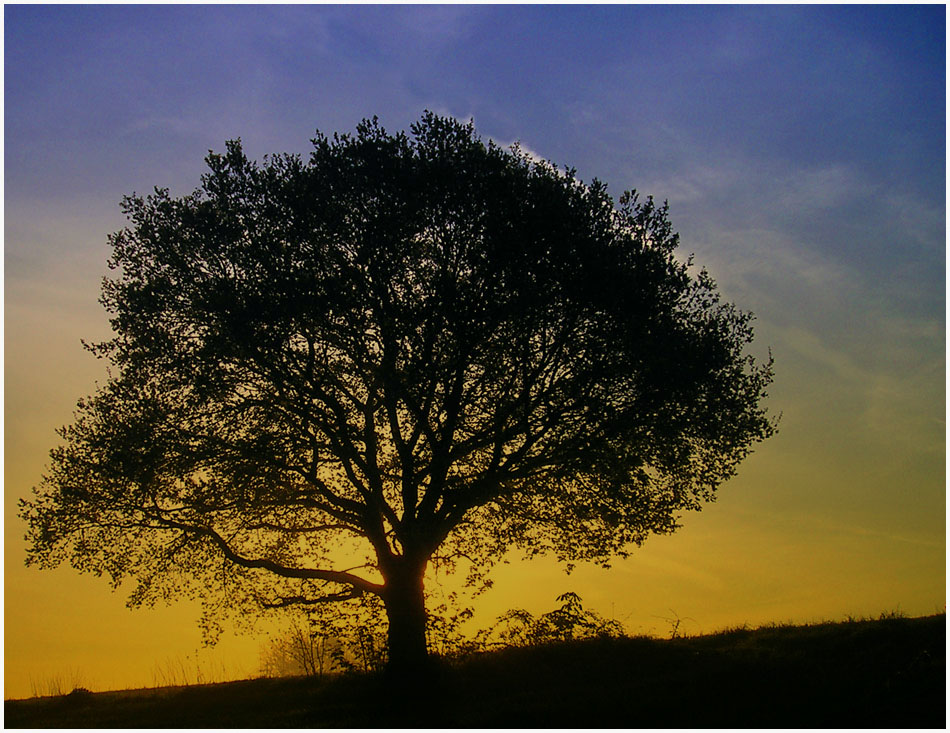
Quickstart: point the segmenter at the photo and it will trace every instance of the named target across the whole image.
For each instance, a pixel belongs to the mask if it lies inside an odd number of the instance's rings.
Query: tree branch
[[[354,587],[351,590],[319,597],[320,598],[312,598],[301,596],[292,596],[280,597],[274,601],[259,601],[264,608],[282,608],[297,605],[317,605],[327,603],[331,603],[349,600],[361,597],[365,591]]]
[[[291,568],[263,558],[255,559],[246,558],[234,551],[225,539],[215,531],[207,527],[184,524],[158,515],[157,521],[167,527],[207,537],[218,547],[224,556],[234,564],[251,569],[263,569],[283,577],[305,579],[316,579],[349,585],[362,591],[380,594],[383,589],[382,585],[373,583],[348,572],[305,568]]]

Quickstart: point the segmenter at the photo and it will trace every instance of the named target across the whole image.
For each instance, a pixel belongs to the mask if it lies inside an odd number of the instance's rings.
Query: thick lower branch
[[[264,558],[253,559],[244,557],[233,550],[222,536],[210,528],[185,524],[162,517],[157,518],[164,526],[207,537],[219,548],[224,556],[234,564],[251,569],[264,569],[282,577],[304,579],[314,579],[349,585],[361,591],[379,594],[384,586],[372,582],[348,572],[306,568],[291,568]]]

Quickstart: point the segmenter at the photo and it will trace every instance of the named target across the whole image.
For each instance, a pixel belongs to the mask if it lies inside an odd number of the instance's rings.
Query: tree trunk
[[[388,670],[394,673],[412,675],[423,671],[427,664],[426,614],[423,585],[424,564],[414,563],[403,560],[389,569],[386,579],[383,599],[387,612],[389,625],[388,634]]]

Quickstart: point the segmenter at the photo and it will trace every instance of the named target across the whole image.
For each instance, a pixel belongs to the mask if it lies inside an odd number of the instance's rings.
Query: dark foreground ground
[[[438,675],[425,685],[410,687],[383,676],[355,675],[321,680],[303,678],[261,679],[210,685],[96,693],[75,692],[70,695],[5,702],[5,727],[224,727],[586,727],[850,727],[945,728],[946,620],[942,615],[923,618],[901,618],[796,627],[771,627],[674,640],[639,638],[588,641],[499,651],[441,667]]]

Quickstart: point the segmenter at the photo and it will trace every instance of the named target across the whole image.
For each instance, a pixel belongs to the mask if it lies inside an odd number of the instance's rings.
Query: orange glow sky
[[[181,195],[196,187],[206,152],[239,135],[250,155],[305,151],[314,131],[351,131],[362,117],[376,115],[389,131],[404,129],[426,108],[474,121],[480,134],[577,168],[581,179],[602,178],[615,196],[628,187],[668,201],[684,252],[709,269],[726,298],[757,315],[756,355],[772,350],[777,368],[768,406],[783,415],[778,435],[761,446],[703,512],[686,516],[677,535],[654,538],[609,571],[581,567],[569,577],[552,561],[513,562],[495,572],[495,587],[476,601],[478,627],[512,606],[545,613],[562,591],[575,590],[591,609],[624,621],[630,633],[666,634],[673,616],[692,634],[745,623],[830,620],[895,611],[921,616],[945,610],[945,9],[939,6],[860,7],[438,6],[397,7],[265,6],[5,6],[4,403],[4,697],[24,697],[58,679],[97,690],[153,685],[181,664],[220,680],[257,674],[262,637],[225,635],[215,650],[201,649],[196,607],[186,604],[132,612],[102,578],[24,568],[24,528],[15,506],[41,478],[57,427],[69,423],[76,401],[105,379],[105,368],[79,345],[108,336],[108,321],[97,300],[108,251],[105,235],[125,225],[117,205],[122,195],[162,185]]]

